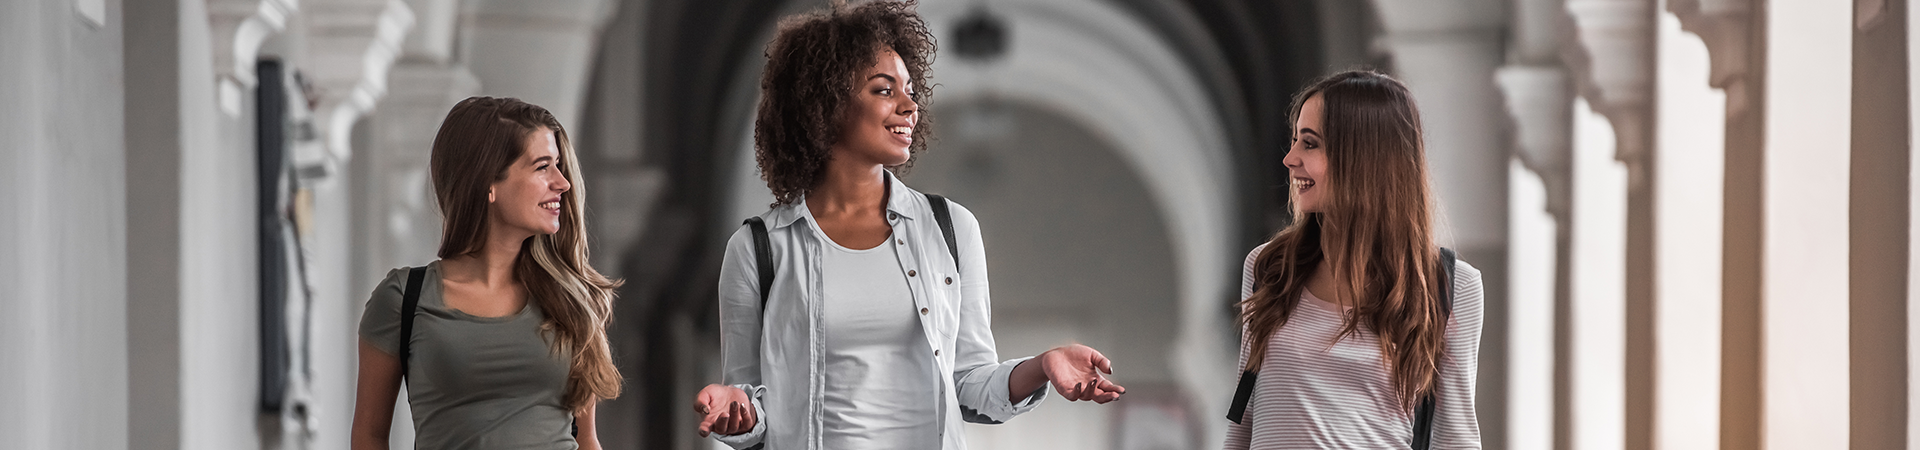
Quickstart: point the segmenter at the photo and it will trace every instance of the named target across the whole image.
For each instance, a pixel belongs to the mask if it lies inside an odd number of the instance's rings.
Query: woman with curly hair
[[[1125,391],[1101,375],[1112,367],[1098,351],[1081,345],[1060,346],[1034,357],[999,361],[991,332],[987,273],[979,223],[965,207],[909,189],[888,170],[908,167],[930,133],[919,100],[929,96],[928,71],[935,50],[933,39],[911,3],[880,1],[786,18],[768,48],[755,131],[756,159],[777,203],[736,232],[728,242],[719,288],[725,384],[709,385],[698,394],[694,408],[705,416],[698,429],[737,449],[965,449],[961,422],[1000,423],[1035,407],[1051,388],[1070,400],[1113,401]]]
[[[1296,95],[1292,107],[1293,143],[1283,160],[1290,171],[1293,223],[1247,255],[1243,273],[1241,383],[1230,412],[1226,450],[1272,448],[1477,449],[1481,446],[1473,399],[1483,312],[1481,273],[1435,243],[1432,227],[1433,205],[1418,110],[1408,89],[1397,80],[1371,71],[1349,71],[1328,76]]]
[[[510,98],[472,97],[453,106],[434,141],[430,161],[432,183],[444,222],[438,260],[419,267],[395,269],[375,288],[360,323],[358,387],[350,440],[353,449],[387,449],[395,399],[402,381],[406,384],[418,449],[599,449],[594,423],[597,402],[619,395],[622,380],[612,361],[606,333],[614,291],[620,283],[601,275],[588,264],[588,248],[579,165],[564,129],[547,109]]]

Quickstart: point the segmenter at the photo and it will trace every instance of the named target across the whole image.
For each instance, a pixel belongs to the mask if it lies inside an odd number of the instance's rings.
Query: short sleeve
[[[385,278],[376,286],[367,302],[359,326],[359,335],[377,348],[389,355],[397,356],[398,350],[400,326],[400,310],[404,294],[403,290],[408,268],[392,269]]]

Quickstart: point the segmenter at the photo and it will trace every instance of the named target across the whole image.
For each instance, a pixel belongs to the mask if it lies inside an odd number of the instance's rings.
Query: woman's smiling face
[[[853,158],[862,163],[873,163],[885,166],[898,166],[909,161],[914,128],[920,115],[919,106],[914,99],[908,71],[902,58],[893,51],[884,47],[879,50],[873,66],[860,72],[844,114],[840,134],[833,153],[835,158]]]
[[[1294,128],[1291,146],[1283,161],[1290,173],[1293,196],[1299,211],[1303,213],[1323,212],[1326,200],[1324,192],[1327,180],[1327,168],[1326,141],[1323,135],[1324,107],[1323,96],[1316,93],[1302,103]]]
[[[559,230],[563,203],[561,196],[571,188],[571,183],[559,168],[562,160],[553,131],[543,127],[537,129],[525,139],[522,155],[507,168],[504,178],[491,186],[489,198],[491,214],[496,226],[503,231],[511,230],[533,235],[553,234]]]

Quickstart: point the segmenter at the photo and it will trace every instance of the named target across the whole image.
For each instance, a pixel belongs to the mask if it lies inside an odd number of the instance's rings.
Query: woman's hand
[[[1052,349],[1034,358],[1041,361],[1041,367],[1056,390],[1070,401],[1090,400],[1103,404],[1116,400],[1125,392],[1124,388],[1111,382],[1101,374],[1112,374],[1110,361],[1095,349],[1079,344],[1073,344]]]
[[[728,385],[711,384],[702,389],[696,398],[695,411],[705,415],[699,426],[699,434],[706,438],[711,432],[723,435],[736,435],[750,432],[758,422],[749,396],[742,390]]]
[[[1111,382],[1101,374],[1112,374],[1111,362],[1095,349],[1080,344],[1073,344],[1052,349],[1018,365],[1009,380],[1010,398],[1019,399],[1033,390],[1039,388],[1041,382],[1050,382],[1056,391],[1070,401],[1088,400],[1103,404],[1116,400],[1125,392],[1124,388]]]

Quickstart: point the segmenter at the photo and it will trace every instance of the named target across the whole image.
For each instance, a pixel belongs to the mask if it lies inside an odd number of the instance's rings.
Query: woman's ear
[[[496,200],[494,190],[490,188],[488,192],[488,202],[493,204]]]

